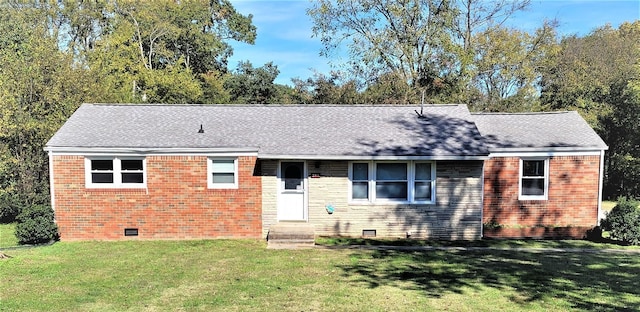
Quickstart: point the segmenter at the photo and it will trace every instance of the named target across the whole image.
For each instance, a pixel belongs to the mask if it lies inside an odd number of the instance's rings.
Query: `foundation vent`
[[[362,230],[362,237],[376,237],[376,230],[374,229],[366,229]]]
[[[138,236],[138,228],[125,228],[124,231],[124,236]]]

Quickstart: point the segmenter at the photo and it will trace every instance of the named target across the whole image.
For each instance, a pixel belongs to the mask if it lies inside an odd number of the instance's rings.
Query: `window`
[[[520,164],[520,194],[519,199],[524,200],[543,200],[547,199],[548,191],[548,159],[521,159]]]
[[[376,199],[399,200],[406,201],[408,198],[408,182],[407,163],[376,163],[376,178],[375,183]]]
[[[352,191],[351,192],[353,200],[368,200],[369,196],[369,163],[352,163],[352,180],[351,178]]]
[[[238,173],[237,158],[209,158],[208,163],[208,187],[214,189],[233,189],[238,188]]]
[[[414,201],[432,201],[432,187],[433,183],[432,174],[431,163],[416,163],[415,166],[414,192]]]
[[[361,202],[365,203],[374,202],[401,202],[434,203],[435,178],[435,165],[431,162],[398,162],[382,161],[380,162],[352,162],[349,169],[350,183],[350,198],[351,202]]]
[[[85,158],[86,187],[91,188],[141,188],[146,187],[145,170],[145,163],[144,158],[128,157],[100,157],[96,158]]]

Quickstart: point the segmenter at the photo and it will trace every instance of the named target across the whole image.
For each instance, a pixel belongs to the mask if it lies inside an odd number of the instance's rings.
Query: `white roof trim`
[[[454,156],[437,155],[421,156],[395,156],[391,155],[379,156],[355,155],[299,155],[277,154],[260,154],[257,148],[249,147],[251,148],[106,148],[58,147],[47,147],[44,149],[54,155],[71,155],[94,156],[121,156],[125,155],[134,156],[165,155],[196,155],[219,156],[255,156],[262,159],[280,159],[303,160],[486,160],[490,157],[486,155]]]
[[[552,151],[548,150],[546,151],[520,151],[498,152],[494,152],[490,153],[489,158],[497,157],[537,157],[560,156],[600,156],[603,150],[599,150],[573,151]]]
[[[102,147],[93,147],[89,148],[85,147],[45,147],[45,151],[51,152],[56,155],[127,155],[155,155],[155,154],[188,155],[200,154],[231,155],[240,156],[238,155],[254,156],[258,156],[258,148],[252,147],[247,148],[243,147],[208,148],[124,148]]]
[[[436,155],[424,156],[379,156],[345,155],[280,155],[270,154],[268,155],[259,155],[259,158],[264,159],[280,159],[303,160],[486,160],[490,157],[485,155],[461,156],[440,156]]]
[[[534,152],[586,152],[608,150],[608,146],[602,148],[594,147],[527,147],[505,148],[489,148],[490,154],[499,153],[511,153]]]

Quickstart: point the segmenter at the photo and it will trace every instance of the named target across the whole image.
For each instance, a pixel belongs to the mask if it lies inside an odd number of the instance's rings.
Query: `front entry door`
[[[306,220],[305,209],[305,197],[306,189],[305,162],[283,162],[280,163],[279,178],[278,217],[278,220],[297,221]]]

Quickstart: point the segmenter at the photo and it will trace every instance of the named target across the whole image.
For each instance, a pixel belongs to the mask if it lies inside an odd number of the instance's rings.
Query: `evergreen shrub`
[[[54,214],[52,209],[46,205],[35,205],[33,206],[25,207],[21,213],[16,217],[17,221],[15,234],[20,244],[37,244],[46,243],[58,239],[58,230],[57,226],[54,222]]]
[[[618,240],[631,245],[640,245],[640,204],[637,200],[629,199],[622,197],[618,199],[617,204],[606,216],[601,223],[603,229],[610,232],[611,238]]]

